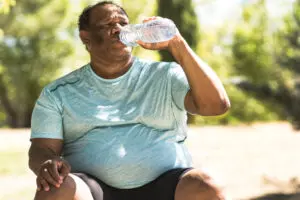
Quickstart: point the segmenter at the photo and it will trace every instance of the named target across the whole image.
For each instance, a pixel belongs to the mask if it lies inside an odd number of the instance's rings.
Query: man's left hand
[[[149,50],[167,50],[171,51],[172,46],[174,46],[172,44],[177,42],[182,39],[183,39],[178,30],[177,33],[172,39],[171,39],[167,41],[155,43],[146,43],[140,40],[137,41],[138,44],[142,47]],[[151,17],[149,18],[145,18],[147,19],[143,20],[143,24],[144,23],[161,17]]]

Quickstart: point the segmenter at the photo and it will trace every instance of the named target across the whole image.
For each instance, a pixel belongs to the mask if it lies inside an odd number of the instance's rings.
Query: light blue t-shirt
[[[184,99],[189,87],[185,73],[177,63],[156,62],[135,58],[132,67],[123,75],[115,79],[104,79],[95,74],[90,65],[88,64],[53,82],[45,87],[36,103],[32,117],[32,129],[31,138],[55,138],[64,140],[63,153],[64,158],[71,164],[72,172],[82,172],[90,174],[98,178],[107,184],[117,188],[135,188],[146,184],[153,180],[166,171],[174,168],[191,167],[191,158],[183,142],[186,138],[187,128],[187,116],[184,107]]]

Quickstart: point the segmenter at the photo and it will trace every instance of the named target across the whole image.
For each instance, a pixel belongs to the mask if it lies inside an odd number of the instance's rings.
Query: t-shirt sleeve
[[[63,139],[63,138],[62,115],[58,105],[54,97],[48,89],[43,89],[43,90],[35,105],[32,115],[31,124],[31,139],[34,138],[46,138],[59,139]]]
[[[190,88],[187,78],[185,73],[180,65],[174,62],[172,62],[170,68],[170,72],[169,70],[171,81],[171,92],[173,101],[179,109],[184,110],[185,110],[184,101],[186,95]]]

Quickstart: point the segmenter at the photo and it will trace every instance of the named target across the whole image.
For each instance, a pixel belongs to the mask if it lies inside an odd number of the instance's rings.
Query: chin
[[[123,58],[130,57],[132,52],[132,47],[126,47],[121,50],[117,50],[113,51],[114,56],[123,57]]]
[[[131,56],[131,52],[129,53],[118,56],[119,58],[119,60],[126,60],[130,59],[132,55]]]

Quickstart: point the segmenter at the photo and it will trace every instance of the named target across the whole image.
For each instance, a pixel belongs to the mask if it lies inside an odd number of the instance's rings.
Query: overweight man
[[[122,26],[129,24],[128,16],[124,9],[115,3],[104,1],[85,8],[79,18],[79,31],[80,37],[90,56],[90,61],[85,65],[45,86],[36,103],[32,117],[31,146],[29,152],[29,167],[36,175],[37,189],[34,200],[175,200],[220,200],[225,199],[220,189],[214,183],[211,178],[201,170],[193,167],[191,157],[184,143],[187,136],[187,112],[195,115],[210,116],[223,114],[231,107],[228,97],[220,80],[213,70],[194,53],[179,32],[169,41],[151,44],[138,41],[139,45],[145,49],[169,51],[177,62],[160,62],[142,59],[132,55],[132,48],[121,43],[119,39],[120,30]],[[154,16],[144,21],[154,20]]]

